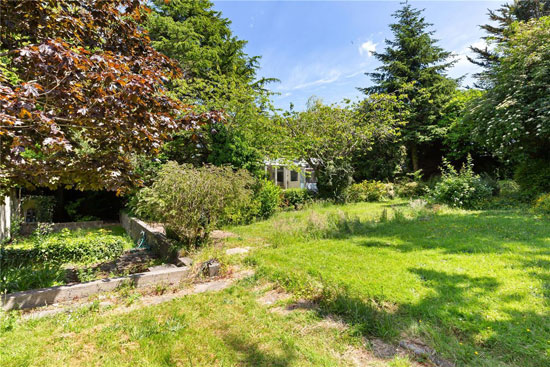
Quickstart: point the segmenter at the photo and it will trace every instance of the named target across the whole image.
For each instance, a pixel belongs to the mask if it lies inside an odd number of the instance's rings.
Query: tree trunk
[[[418,148],[416,143],[412,143],[411,148],[411,156],[413,168],[414,173],[420,169],[419,165]]]

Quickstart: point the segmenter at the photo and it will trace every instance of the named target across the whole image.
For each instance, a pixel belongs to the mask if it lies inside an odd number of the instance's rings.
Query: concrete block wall
[[[4,240],[9,238],[10,234],[11,224],[11,202],[10,197],[0,197],[0,241]]]
[[[120,223],[132,240],[136,243],[142,238],[142,231],[145,236],[145,240],[148,246],[150,246],[152,251],[159,257],[172,262],[177,260],[177,251],[172,246],[170,240],[166,237],[164,229],[161,225],[154,225],[130,216],[123,211],[120,215]]]

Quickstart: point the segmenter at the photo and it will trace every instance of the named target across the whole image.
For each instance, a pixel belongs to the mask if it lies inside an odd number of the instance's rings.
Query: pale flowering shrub
[[[493,190],[480,176],[474,173],[472,161],[470,156],[466,162],[458,172],[447,160],[443,159],[442,175],[441,179],[430,192],[430,196],[432,201],[453,207],[471,209],[479,208],[482,204],[492,196]]]

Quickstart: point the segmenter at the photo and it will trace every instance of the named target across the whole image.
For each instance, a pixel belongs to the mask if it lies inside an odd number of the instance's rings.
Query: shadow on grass
[[[246,341],[242,335],[230,334],[223,337],[225,344],[233,349],[239,356],[239,366],[262,366],[284,367],[293,365],[293,361],[297,358],[296,352],[293,347],[283,340],[280,340],[281,348],[281,352],[277,354],[263,350],[263,349],[259,343]]]
[[[504,292],[499,289],[507,282],[492,275],[478,277],[417,267],[407,269],[420,279],[429,292],[417,302],[388,305],[382,300],[370,299],[364,294],[352,294],[343,286],[324,293],[318,301],[321,307],[321,313],[337,313],[364,335],[395,339],[413,328],[419,331],[439,353],[463,366],[498,366],[502,365],[546,367],[550,365],[550,310],[535,313],[526,303],[526,291],[507,284]],[[372,249],[388,249],[413,256],[416,251],[435,250],[442,254],[465,255],[466,262],[469,254],[502,254],[507,267],[523,271],[534,280],[543,284],[541,292],[533,288],[530,296],[545,298],[545,302],[550,301],[550,260],[546,258],[550,253],[550,221],[516,211],[490,211],[488,212],[448,213],[407,219],[403,217],[377,222],[342,217],[335,221],[323,235],[323,239],[350,239],[350,246],[356,244]]]
[[[418,275],[432,291],[430,295],[424,298],[418,303],[408,303],[397,305],[389,305],[382,300],[370,299],[352,295],[344,289],[332,288],[317,299],[319,316],[323,317],[329,314],[337,314],[355,330],[367,337],[378,337],[394,341],[406,338],[411,329],[420,330],[419,334],[440,355],[459,366],[499,366],[503,365],[545,367],[550,366],[550,357],[545,350],[545,344],[550,336],[550,328],[548,324],[549,313],[521,312],[511,308],[504,310],[504,315],[497,319],[488,318],[486,298],[495,292],[500,284],[497,279],[489,277],[473,277],[463,274],[449,274],[444,272],[417,268],[408,269]],[[498,300],[503,301],[523,299],[521,294],[509,294]]]

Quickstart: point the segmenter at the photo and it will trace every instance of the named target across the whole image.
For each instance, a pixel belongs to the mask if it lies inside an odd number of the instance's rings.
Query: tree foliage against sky
[[[483,38],[487,44],[483,47],[470,46],[470,49],[475,53],[475,57],[467,57],[471,62],[483,68],[482,72],[476,74],[478,81],[477,86],[483,88],[488,88],[491,79],[490,75],[494,66],[499,62],[500,57],[497,46],[508,41],[507,32],[513,22],[518,21],[527,21],[531,19],[537,19],[543,16],[550,15],[550,1],[546,0],[516,0],[511,3],[505,4],[495,10],[488,9],[489,19],[492,23],[479,26],[488,34]]]
[[[234,36],[230,28],[230,21],[214,10],[212,2],[207,0],[190,1],[180,0],[168,1],[154,0],[154,9],[147,21],[146,25],[150,32],[153,46],[159,51],[177,60],[182,68],[188,71],[187,78],[173,81],[171,90],[184,102],[196,104],[205,110],[222,109],[226,112],[227,118],[223,127],[219,124],[205,125],[202,131],[192,135],[184,131],[178,133],[166,151],[170,158],[178,161],[199,164],[207,162],[217,164],[230,164],[236,167],[249,168],[257,164],[272,146],[269,135],[265,133],[272,107],[265,85],[272,80],[257,77],[256,73],[259,66],[259,57],[251,57],[244,52],[246,42]]]
[[[543,17],[526,22],[515,22],[507,32],[508,41],[500,45],[498,52],[502,55],[498,64],[494,66],[494,72],[490,74],[491,89],[486,92],[470,116],[477,123],[476,134],[480,142],[490,148],[493,153],[503,158],[517,160],[530,158],[550,160],[550,105],[548,81],[550,77],[550,17]]]
[[[446,76],[446,71],[455,63],[450,60],[451,54],[437,45],[437,41],[432,37],[434,32],[427,29],[432,25],[427,23],[422,15],[422,11],[415,9],[410,4],[406,4],[392,16],[398,21],[390,26],[395,39],[387,40],[384,52],[373,54],[382,64],[375,72],[367,73],[375,84],[370,87],[360,89],[367,94],[378,93],[388,93],[400,96],[407,96],[406,105],[408,112],[407,124],[401,129],[403,143],[407,146],[414,171],[418,170],[421,165],[420,159],[421,151],[426,145],[442,140],[436,123],[441,116],[441,111],[457,86],[457,81]]]
[[[376,130],[384,129],[386,135],[396,135],[402,123],[400,109],[403,105],[395,96],[374,94],[358,105],[324,105],[319,99],[311,98],[306,111],[287,114],[281,121],[286,137],[285,150],[292,153],[295,157],[306,160],[315,171],[318,181],[319,192],[322,196],[339,199],[345,188],[350,184],[353,175],[352,158],[360,150],[367,149],[372,142],[373,135]]]
[[[197,116],[191,113],[190,107],[168,96],[163,85],[168,80],[181,76],[181,71],[173,61],[152,48],[147,34],[139,25],[149,11],[138,0],[20,1],[1,0],[0,91],[0,166],[4,185],[44,186],[54,188],[60,186],[75,186],[80,189],[106,189],[119,190],[134,184],[129,155],[135,152],[155,154],[170,132],[179,128],[192,126],[209,118],[219,118],[217,114]]]

